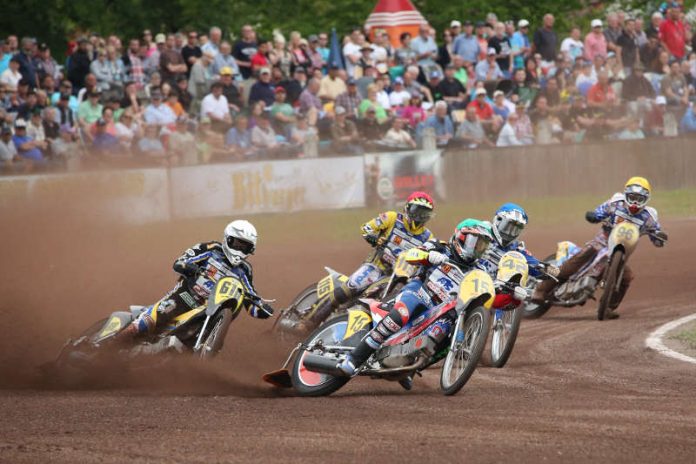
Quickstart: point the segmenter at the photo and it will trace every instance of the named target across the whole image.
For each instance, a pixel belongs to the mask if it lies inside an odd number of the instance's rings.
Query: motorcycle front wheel
[[[604,282],[603,292],[598,305],[597,314],[598,320],[602,321],[610,310],[609,305],[615,293],[618,279],[624,259],[624,252],[621,250],[616,250],[612,256],[610,264],[609,264]]]
[[[317,296],[316,283],[313,283],[300,292],[287,309],[281,312],[273,324],[272,331],[283,333],[287,331],[289,327],[294,327],[308,315],[310,309],[317,301]]]
[[[461,315],[457,320],[452,336],[450,348],[441,371],[440,386],[445,395],[454,395],[467,383],[477,366],[485,348],[490,324],[490,311],[484,307],[480,306],[467,313],[465,320]]]
[[[512,352],[520,328],[522,316],[523,308],[520,306],[511,311],[501,311],[502,314],[494,319],[492,325],[490,359],[489,366],[497,368],[501,368],[505,366]]]
[[[229,309],[224,309],[209,321],[212,328],[209,333],[204,339],[201,345],[197,356],[201,359],[210,359],[216,356],[222,348],[233,314]]]

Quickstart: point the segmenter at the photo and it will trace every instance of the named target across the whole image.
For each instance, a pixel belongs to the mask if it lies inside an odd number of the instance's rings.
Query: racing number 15
[[[474,288],[475,292],[488,293],[490,293],[490,290],[488,282],[479,280],[480,279],[472,279],[473,285],[474,283]]]

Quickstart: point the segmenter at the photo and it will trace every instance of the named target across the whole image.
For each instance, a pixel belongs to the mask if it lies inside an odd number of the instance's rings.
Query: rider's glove
[[[444,263],[448,260],[447,256],[442,253],[435,251],[430,251],[428,255],[428,260],[431,264],[435,265],[439,265]]]
[[[363,237],[372,247],[376,246],[378,241],[378,236],[373,235],[369,234],[364,234]]]
[[[653,242],[655,246],[659,247],[663,247],[668,240],[668,234],[663,231],[659,231],[654,234],[654,235],[657,240]]]
[[[265,303],[261,303],[256,305],[252,305],[250,308],[250,312],[253,317],[261,319],[265,319],[270,317],[274,314],[274,310],[269,304]]]
[[[589,222],[595,224],[600,222],[602,221],[598,218],[596,216],[594,211],[587,211],[585,215],[585,219]]]
[[[560,270],[558,267],[552,264],[548,264],[545,271],[547,274],[553,277],[558,277]]]
[[[524,301],[528,299],[529,295],[527,291],[524,287],[518,286],[516,286],[514,290],[514,298],[520,301]]]

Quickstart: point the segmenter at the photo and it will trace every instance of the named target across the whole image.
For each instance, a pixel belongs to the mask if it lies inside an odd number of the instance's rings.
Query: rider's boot
[[[337,307],[346,302],[353,297],[353,292],[346,288],[339,287],[334,290],[333,298],[327,298],[315,305],[310,311],[312,315],[308,319],[301,321],[297,326],[297,330],[300,332],[306,333],[314,329],[322,323]]]
[[[169,351],[174,351],[178,353],[183,353],[185,346],[176,336],[172,335],[173,336],[166,337],[153,344],[145,344],[139,345],[132,349],[129,354],[132,357],[144,355],[155,355]]]
[[[410,375],[408,376],[398,381],[398,382],[406,391],[410,391],[412,389],[413,385],[413,377],[414,376]]]
[[[409,310],[403,302],[397,301],[388,314],[382,319],[378,325],[365,336],[354,350],[347,356],[345,360],[338,364],[337,368],[343,372],[346,376],[352,377],[358,370],[382,344],[385,340],[402,328],[409,318]]]

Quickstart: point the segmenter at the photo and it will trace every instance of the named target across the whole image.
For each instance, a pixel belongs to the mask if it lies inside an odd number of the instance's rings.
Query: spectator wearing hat
[[[585,36],[584,51],[585,60],[594,61],[596,56],[601,56],[606,58],[607,54],[607,45],[606,38],[603,32],[603,25],[601,19],[593,19],[591,22],[591,26],[592,30]]]
[[[356,125],[362,141],[367,142],[365,145],[366,148],[372,148],[372,144],[377,142],[382,139],[386,130],[386,125],[388,124],[388,120],[381,121],[377,119],[377,115],[376,108],[371,105],[365,109],[365,111],[361,118],[357,120]]]
[[[523,68],[525,60],[530,56],[531,50],[531,45],[528,34],[529,30],[529,21],[525,19],[518,20],[518,30],[511,35],[510,44],[512,49],[513,61],[513,70]]]
[[[44,156],[43,152],[47,149],[48,144],[44,141],[37,141],[27,134],[27,122],[23,119],[17,119],[15,122],[15,133],[12,140],[19,156],[24,159],[39,163],[44,161]]]
[[[454,127],[451,119],[448,113],[448,104],[442,100],[435,103],[435,109],[434,114],[428,117],[425,122],[419,125],[417,129],[417,139],[422,141],[425,130],[433,130],[436,138],[436,145],[439,147],[447,146],[454,135]]]
[[[668,106],[687,106],[689,103],[690,90],[687,84],[687,82],[682,72],[680,63],[676,60],[672,60],[669,66],[670,71],[669,74],[665,75],[660,84],[661,94],[666,98]]]
[[[82,129],[86,129],[100,118],[102,114],[103,108],[100,102],[101,93],[96,90],[92,90],[87,95],[86,100],[79,104],[77,116],[79,125]]]
[[[393,89],[389,96],[390,108],[399,107],[403,105],[407,104],[411,96],[411,92],[405,88],[403,78],[397,77],[394,81],[393,85]]]
[[[435,61],[438,55],[438,48],[433,37],[430,36],[430,27],[426,24],[420,24],[418,36],[413,39],[410,44],[410,48],[415,52],[417,65],[420,67],[422,73],[427,76],[434,70],[439,70],[439,68]]]
[[[578,92],[584,96],[586,96],[592,86],[596,84],[597,80],[597,76],[594,70],[592,62],[588,61],[583,61],[581,65],[581,69],[580,73],[576,78],[575,82],[575,86]]]
[[[185,76],[188,71],[188,68],[181,53],[176,48],[176,40],[174,34],[167,35],[164,49],[160,54],[159,70],[163,81],[169,83],[173,86],[179,76]]]
[[[676,5],[671,5],[667,10],[665,19],[660,23],[659,30],[659,38],[665,49],[675,58],[679,60],[685,58],[686,48],[686,28],[680,17],[680,8]]]
[[[8,90],[12,92],[16,91],[19,83],[22,78],[22,74],[19,71],[20,65],[20,61],[18,57],[12,57],[9,61],[9,67],[4,71],[0,75],[0,83],[4,84]]]
[[[492,105],[487,100],[487,94],[485,89],[479,86],[474,93],[474,98],[467,106],[467,110],[473,108],[475,111],[479,122],[486,127],[486,129],[492,132],[497,132],[501,125],[503,120],[494,113]]]
[[[373,48],[368,44],[363,44],[360,50],[361,55],[356,65],[355,72],[355,78],[362,78],[370,69],[374,69],[376,65],[376,62],[372,56],[373,52]]]
[[[441,72],[437,69],[433,69],[428,75],[428,80],[425,87],[427,88],[431,96],[434,101],[441,100],[442,96],[439,91],[439,84],[441,83],[443,76]],[[411,96],[412,94],[415,92],[411,92]]]
[[[275,100],[274,86],[271,82],[271,73],[269,68],[261,68],[259,71],[259,76],[258,81],[251,86],[249,97],[249,107],[258,101],[263,101],[266,107],[271,107]]]
[[[455,74],[456,70],[454,65],[450,65],[445,68],[445,74],[443,79],[438,84],[436,92],[440,94],[442,99],[447,102],[452,109],[461,109],[463,106],[466,99],[466,89],[459,80],[455,79]]]
[[[114,134],[115,130],[112,126],[113,133],[109,128],[109,122],[101,117],[94,123],[94,136],[93,134],[91,149],[96,153],[103,154],[107,154],[119,152],[121,148],[118,138]]]
[[[464,144],[470,149],[474,149],[483,146],[491,147],[495,145],[493,143],[486,135],[486,133],[477,113],[477,109],[472,106],[468,106],[466,112],[466,118],[460,125],[456,134],[456,139]]]
[[[229,107],[230,114],[235,114],[239,112],[242,106],[242,95],[233,79],[233,70],[229,67],[225,67],[220,70],[220,84],[222,84],[223,94],[227,100]],[[223,55],[221,54],[217,56]]]
[[[41,81],[46,76],[50,76],[55,80],[60,79],[60,74],[57,62],[56,62],[51,55],[51,51],[46,43],[41,43],[38,47],[38,52],[34,61],[39,78]]]
[[[332,149],[336,152],[342,154],[359,154],[363,151],[359,144],[360,138],[356,125],[351,120],[347,119],[347,114],[346,109],[340,106],[336,106],[335,111],[335,116],[334,121],[331,127],[332,145]]]
[[[510,102],[506,100],[504,92],[500,90],[496,90],[493,95],[493,99],[494,101],[492,107],[494,115],[500,117],[503,121],[507,120],[508,116],[512,113],[514,113],[515,105]]]
[[[495,50],[497,57],[497,63],[503,74],[505,79],[511,79],[512,62],[513,58],[511,45],[509,40],[505,33],[505,24],[499,21],[495,26],[495,35],[488,40],[488,48],[492,48]]]
[[[454,39],[453,48],[454,54],[460,57],[465,61],[475,63],[478,61],[478,57],[480,53],[480,48],[478,40],[473,34],[473,26],[471,21],[466,20],[463,25],[463,31]]]
[[[19,160],[17,149],[13,141],[13,136],[11,127],[3,123],[0,127],[0,165],[7,167],[12,165],[12,163]]]
[[[55,105],[55,121],[60,125],[66,125],[70,127],[75,127],[75,114],[74,110],[70,106],[70,99],[75,97],[66,93],[61,93]]]
[[[624,81],[622,88],[622,99],[629,102],[632,102],[640,100],[652,100],[655,96],[655,92],[654,88],[650,82],[645,76],[644,71],[644,67],[642,63],[638,62],[634,67],[632,72],[630,74]]]
[[[542,62],[541,64],[542,68],[551,68],[556,57],[557,46],[558,42],[557,35],[553,28],[554,28],[555,19],[552,14],[544,14],[542,26],[534,33],[533,42],[533,52],[541,55]]]
[[[477,80],[482,82],[499,80],[505,78],[505,77],[497,61],[497,54],[495,49],[491,47],[492,48],[488,48],[486,60],[483,60],[477,63],[475,69]]]
[[[163,102],[163,96],[160,90],[158,89],[152,91],[150,104],[146,106],[143,117],[144,121],[147,125],[151,125],[166,126],[174,124],[176,116],[172,109]]]
[[[497,138],[496,146],[500,147],[519,146],[524,145],[522,141],[518,139],[515,129],[515,125],[518,123],[519,115],[513,110],[508,116]]]
[[[350,77],[347,82],[346,91],[337,96],[335,104],[342,107],[346,110],[347,116],[350,119],[357,118],[358,114],[358,108],[362,100],[362,98],[355,80]]]
[[[79,144],[77,142],[76,130],[68,125],[62,125],[59,129],[59,137],[55,139],[51,145],[51,154],[56,157],[67,158],[78,156],[81,152]]]
[[[295,112],[292,106],[286,102],[287,93],[283,87],[277,86],[274,91],[275,93],[275,100],[273,104],[270,108],[270,114],[275,128],[279,133],[288,138],[292,128],[296,121],[296,117]]]
[[[562,42],[560,50],[566,58],[572,60],[573,63],[578,59],[583,57],[585,52],[585,45],[581,38],[581,29],[577,26],[573,26],[570,32],[570,36],[565,38]]]
[[[208,117],[211,121],[211,126],[214,131],[221,133],[225,133],[230,127],[232,123],[228,101],[223,94],[223,85],[217,81],[211,87],[211,93],[205,96],[201,103],[201,107],[200,114],[201,118]]]
[[[340,71],[338,67],[331,64],[328,74],[321,79],[320,83],[320,87],[318,95],[321,98],[322,102],[334,102],[338,96],[346,92],[347,88],[345,81],[340,76]]]

